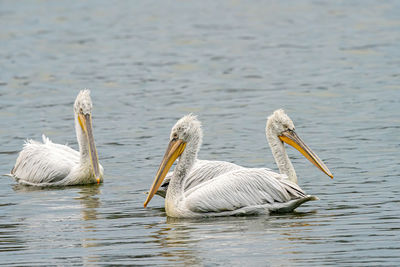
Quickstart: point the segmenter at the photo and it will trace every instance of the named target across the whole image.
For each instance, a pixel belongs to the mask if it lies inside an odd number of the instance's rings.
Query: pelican
[[[93,135],[92,122],[92,102],[90,96],[90,91],[85,89],[80,91],[74,103],[75,123],[75,128],[80,152],[76,151],[66,145],[62,145],[53,143],[44,135],[42,135],[43,143],[31,140],[27,140],[23,147],[10,174],[20,184],[35,186],[55,186],[78,185],[95,183],[99,183],[103,181],[103,167],[99,164],[98,157]]]
[[[293,167],[285,151],[284,142],[292,146],[298,150],[318,168],[332,178],[332,174],[322,161],[318,157],[300,138],[296,133],[293,123],[283,110],[276,110],[268,119],[266,129],[267,138],[270,144],[273,154],[281,173],[277,173],[265,168],[246,168],[242,167],[228,171],[199,183],[190,188],[186,189],[186,183],[197,158],[198,153],[202,140],[202,133],[201,124],[196,117],[190,114],[183,117],[175,124],[171,131],[169,144],[143,207],[146,207],[162,183],[165,177],[175,160],[179,157],[179,160],[174,170],[168,186],[165,201],[165,209],[168,216],[173,217],[201,217],[224,216],[243,214],[268,214],[272,212],[290,212],[306,201],[319,199],[315,196],[307,195],[297,184],[297,177]]]

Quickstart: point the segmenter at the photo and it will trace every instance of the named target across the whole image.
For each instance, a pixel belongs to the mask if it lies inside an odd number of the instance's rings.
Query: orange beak
[[[81,112],[78,116],[78,120],[81,127],[87,138],[89,146],[89,152],[93,174],[98,184],[100,183],[100,171],[98,157],[97,150],[95,144],[93,135],[92,122],[91,115],[89,114],[81,114]]]
[[[333,176],[329,169],[326,166],[318,156],[308,147],[296,133],[296,132],[292,130],[288,130],[286,131],[285,131],[279,136],[280,140],[290,145],[296,149],[302,154],[312,163],[322,171],[330,177],[333,178]]]
[[[171,167],[175,161],[183,152],[186,146],[186,142],[180,139],[172,139],[169,143],[166,151],[158,170],[153,183],[151,187],[147,197],[144,203],[144,207],[147,207],[147,205],[155,194],[161,185],[164,179]]]

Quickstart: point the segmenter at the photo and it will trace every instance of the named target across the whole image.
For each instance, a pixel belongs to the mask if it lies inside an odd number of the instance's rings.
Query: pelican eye
[[[173,139],[178,139],[178,134],[176,133],[173,134]]]

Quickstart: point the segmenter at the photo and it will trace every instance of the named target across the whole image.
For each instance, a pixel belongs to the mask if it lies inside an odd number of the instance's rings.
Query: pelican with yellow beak
[[[76,151],[68,146],[52,143],[46,136],[42,135],[43,143],[31,140],[27,140],[23,148],[18,157],[10,175],[20,184],[35,186],[56,186],[77,185],[99,183],[103,182],[103,168],[99,163],[98,156],[93,136],[92,119],[92,103],[89,90],[83,90],[79,92],[74,104],[75,122],[75,128],[80,152]]]
[[[277,110],[267,120],[266,135],[281,173],[277,173],[265,168],[236,168],[188,188],[185,185],[196,161],[198,152],[202,141],[202,133],[201,124],[196,117],[190,114],[180,119],[172,129],[168,146],[144,205],[145,208],[160,186],[175,160],[179,157],[179,161],[175,167],[166,192],[165,203],[165,209],[168,216],[173,217],[200,217],[223,216],[246,214],[268,214],[272,212],[290,212],[306,201],[319,199],[315,196],[307,195],[297,184],[297,176],[285,150],[284,143],[291,145],[298,150],[317,167],[333,179],[332,173],[318,157],[296,134],[293,123],[283,110]]]

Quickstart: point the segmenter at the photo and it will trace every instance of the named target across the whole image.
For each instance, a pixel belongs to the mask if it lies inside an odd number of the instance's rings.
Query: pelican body
[[[284,148],[284,142],[296,148],[321,170],[331,177],[333,176],[327,167],[305,143],[295,133],[293,123],[283,110],[277,110],[268,118],[266,130],[267,137],[281,173],[277,173],[265,168],[246,168],[238,166],[201,180],[195,180],[200,176],[193,173],[208,170],[206,164],[199,168],[197,156],[202,140],[202,131],[200,123],[194,115],[186,115],[178,121],[172,129],[168,146],[144,205],[145,207],[156,193],[175,160],[179,157],[179,160],[170,179],[165,198],[165,209],[168,216],[175,217],[199,217],[222,216],[245,214],[255,214],[277,212],[290,212],[305,202],[318,199],[317,197],[308,195],[297,185],[297,176]]]
[[[93,135],[92,122],[92,103],[89,90],[83,90],[79,92],[74,104],[75,122],[75,127],[79,148],[79,152],[66,145],[55,144],[49,140],[46,136],[42,135],[43,143],[31,140],[27,140],[23,148],[18,157],[10,175],[20,184],[35,186],[55,186],[78,185],[95,183],[99,183],[103,181],[103,167],[99,164],[98,157]]]

